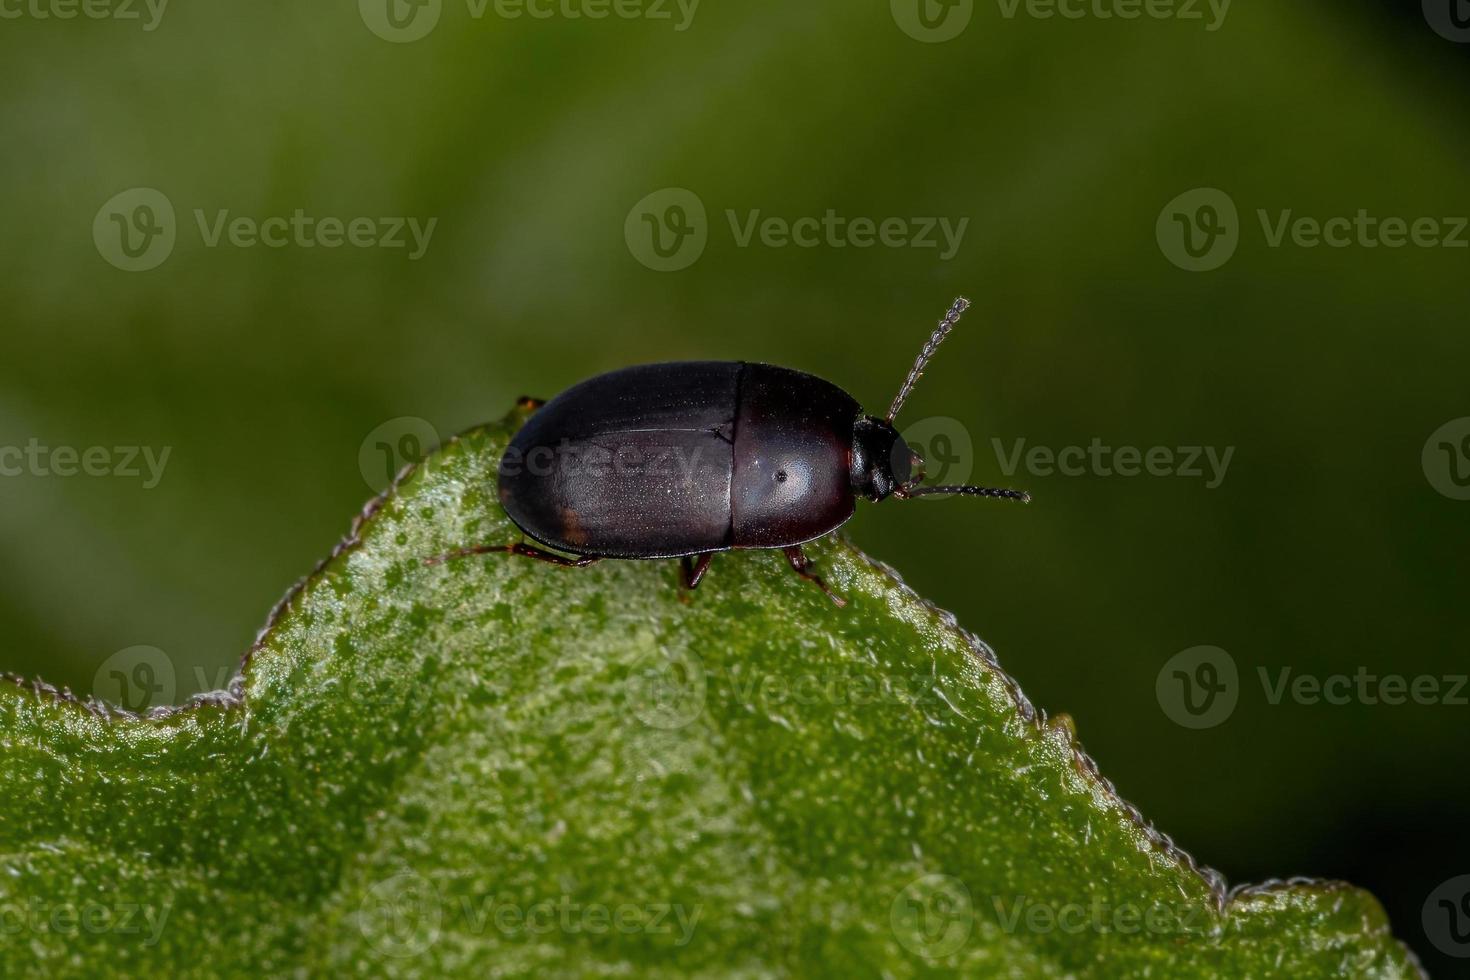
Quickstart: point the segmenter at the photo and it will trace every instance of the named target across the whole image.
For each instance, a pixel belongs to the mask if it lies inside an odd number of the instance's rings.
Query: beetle
[[[658,363],[615,370],[577,384],[536,409],[511,442],[498,468],[498,498],[514,525],[545,548],[524,543],[474,546],[425,560],[428,565],[473,555],[502,552],[569,567],[582,567],[604,559],[681,559],[683,587],[696,589],[716,553],[729,550],[781,549],[795,572],[816,585],[839,606],[846,605],[814,570],[801,545],[836,530],[852,516],[859,496],[878,503],[890,496],[963,495],[1030,501],[1026,492],[966,485],[923,485],[923,464],[892,424],[937,349],[971,303],[962,296],[952,304],[918,355],[884,419],[865,414],[856,400],[836,385],[810,374],[764,363],[708,361]]]

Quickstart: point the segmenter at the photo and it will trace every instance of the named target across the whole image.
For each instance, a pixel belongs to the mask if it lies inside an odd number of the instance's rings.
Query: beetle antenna
[[[1028,504],[1031,498],[1028,492],[1016,490],[983,487],[968,485],[933,485],[908,487],[901,496],[914,497],[928,495],[961,495],[985,497],[1020,501]]]
[[[953,303],[925,344],[892,404],[887,415],[887,421],[891,423],[911,393],[936,350],[971,304],[967,298],[959,297]]]

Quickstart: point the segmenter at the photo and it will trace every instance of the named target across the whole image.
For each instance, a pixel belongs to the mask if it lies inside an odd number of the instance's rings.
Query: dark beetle
[[[576,557],[568,557],[522,543],[473,547],[428,560],[433,563],[474,554],[507,552],[568,566],[582,566],[604,559],[682,559],[684,585],[696,588],[716,551],[782,548],[795,572],[819,585],[838,605],[844,604],[811,569],[800,545],[837,529],[853,515],[856,500],[952,493],[1029,501],[1024,492],[969,486],[921,486],[923,463],[891,425],[932,355],[970,303],[961,297],[952,305],[922,350],[885,418],[868,417],[850,395],[827,381],[799,371],[760,363],[703,361],[654,364],[613,371],[582,382],[538,408],[513,439],[499,467],[499,499],[514,524],[539,543]]]

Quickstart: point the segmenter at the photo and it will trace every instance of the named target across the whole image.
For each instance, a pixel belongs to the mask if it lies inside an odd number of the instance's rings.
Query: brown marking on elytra
[[[562,538],[571,545],[582,546],[586,544],[589,537],[587,531],[582,526],[577,513],[569,508],[563,508],[560,510]]]

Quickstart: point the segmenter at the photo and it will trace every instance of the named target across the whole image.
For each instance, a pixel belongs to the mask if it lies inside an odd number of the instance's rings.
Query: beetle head
[[[901,494],[922,479],[923,459],[912,450],[888,420],[862,415],[855,424],[852,452],[851,475],[853,491],[877,503],[895,493]],[[916,469],[920,474],[915,478]]]

